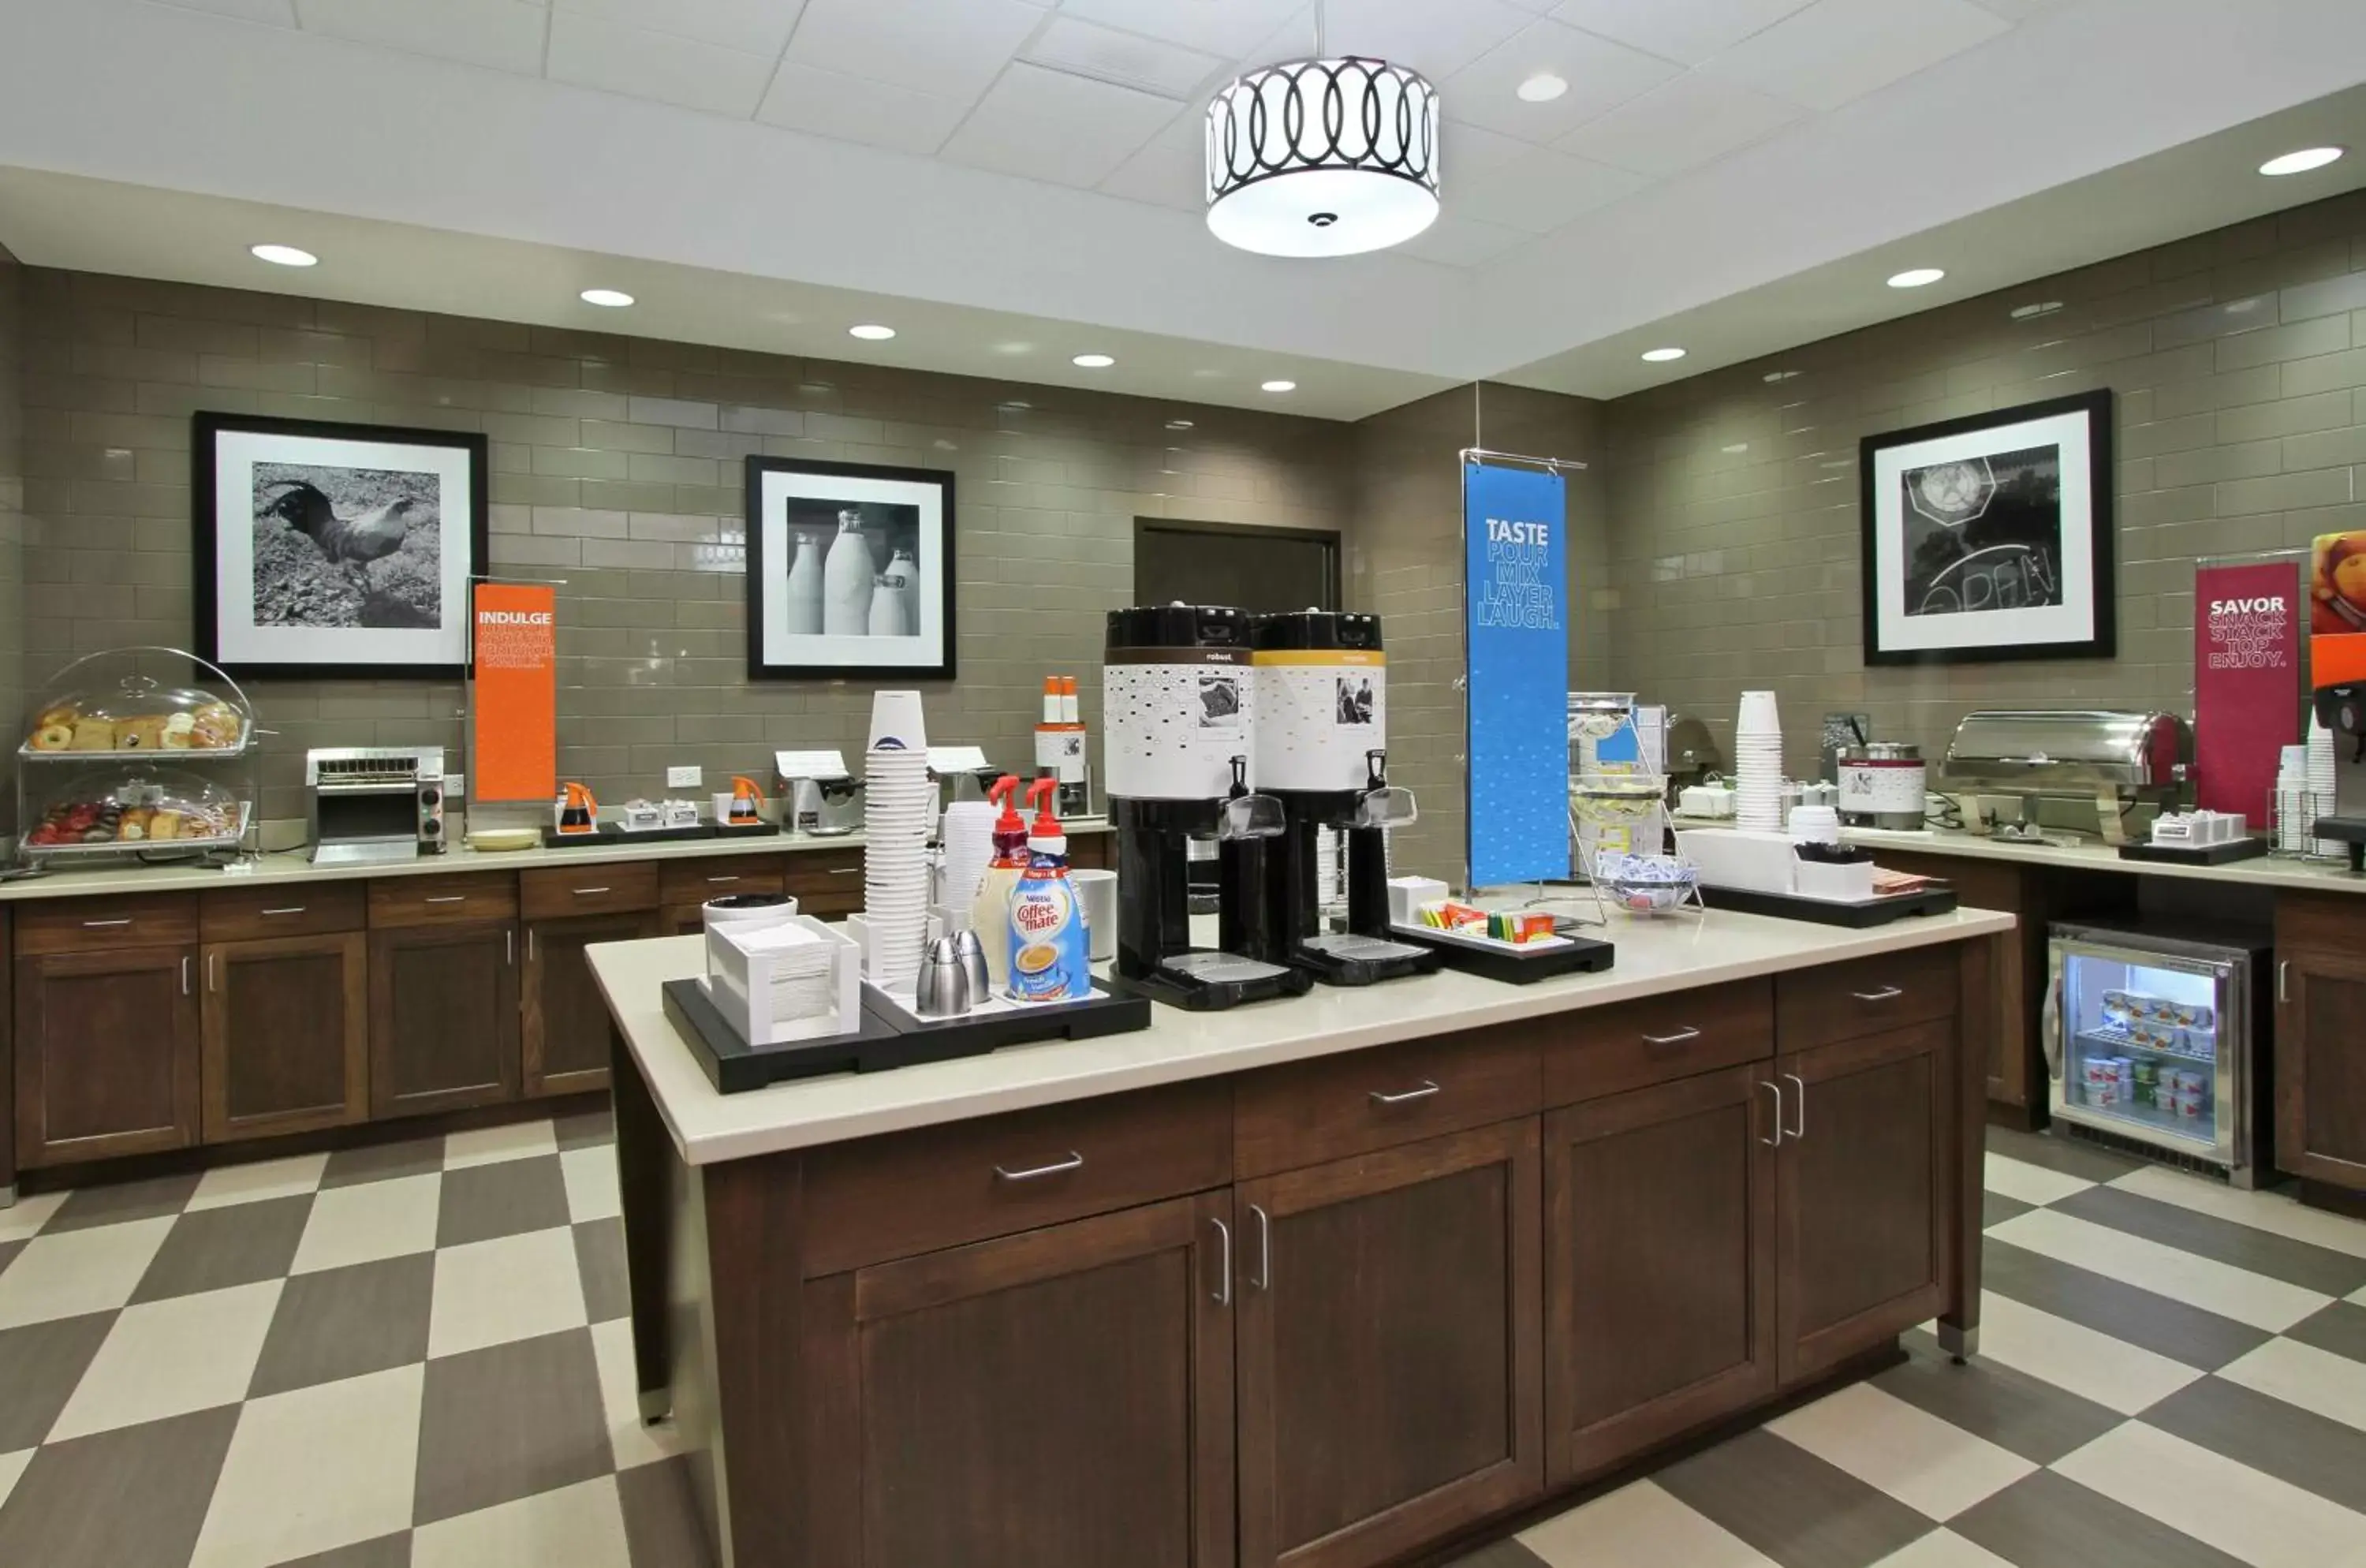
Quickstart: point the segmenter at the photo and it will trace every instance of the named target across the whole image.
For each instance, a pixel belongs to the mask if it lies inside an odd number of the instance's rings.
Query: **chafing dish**
[[[2111,710],[1976,710],[1961,721],[1943,763],[1942,788],[1963,797],[1998,795],[2021,799],[2027,818],[2034,819],[2034,803],[2046,798],[2092,802],[2097,814],[2097,829],[2108,842],[2124,841],[2126,815],[2135,805],[2169,806],[2181,795],[2192,758],[2192,738],[2185,720],[2165,713]]]

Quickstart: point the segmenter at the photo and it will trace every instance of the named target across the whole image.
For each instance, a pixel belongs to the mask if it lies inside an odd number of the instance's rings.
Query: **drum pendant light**
[[[1217,238],[1244,250],[1280,256],[1318,257],[1354,254],[1394,246],[1423,232],[1437,217],[1439,98],[1436,87],[1417,73],[1374,58],[1325,56],[1322,5],[1317,1],[1314,56],[1247,72],[1218,91],[1209,106],[1206,129],[1207,222]]]

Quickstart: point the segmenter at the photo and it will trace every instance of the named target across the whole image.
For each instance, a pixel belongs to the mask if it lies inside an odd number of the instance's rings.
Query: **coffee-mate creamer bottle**
[[[1088,932],[1068,874],[1065,835],[1050,805],[1059,783],[1053,777],[1037,780],[1026,792],[1039,810],[1028,838],[1029,865],[1009,895],[1010,996],[1018,1001],[1035,1003],[1083,1000],[1092,996]]]

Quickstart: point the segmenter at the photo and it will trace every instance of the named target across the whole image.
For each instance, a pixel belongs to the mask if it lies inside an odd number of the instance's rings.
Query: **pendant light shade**
[[[1351,57],[1292,61],[1243,74],[1218,92],[1209,106],[1206,132],[1208,225],[1216,237],[1239,248],[1266,254],[1300,257],[1340,256],[1383,249],[1413,238],[1429,227],[1438,214],[1438,94],[1420,73],[1377,60]]]

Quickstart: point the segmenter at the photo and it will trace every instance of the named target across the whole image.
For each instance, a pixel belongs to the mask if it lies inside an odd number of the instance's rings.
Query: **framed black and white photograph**
[[[468,586],[487,558],[489,446],[483,434],[198,412],[193,425],[193,581],[197,651],[235,676],[263,678],[459,678],[468,670]]]
[[[802,679],[877,678],[952,679],[955,671],[953,476],[946,471],[750,457],[747,460],[749,672],[751,678]]]
[[[2115,638],[2111,392],[2102,390],[1863,438],[1861,451],[1865,660],[1869,665],[2113,657]]]

